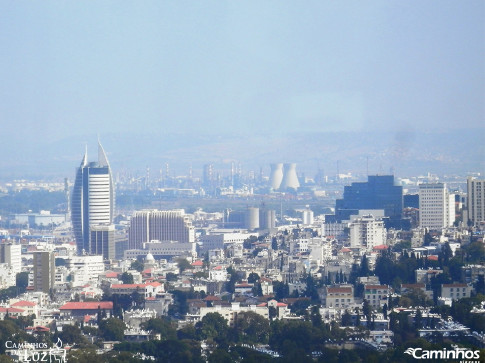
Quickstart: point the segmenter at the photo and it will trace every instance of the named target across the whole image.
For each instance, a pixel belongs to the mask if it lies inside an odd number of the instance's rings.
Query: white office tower
[[[176,241],[182,243],[188,243],[195,242],[195,235],[194,228],[188,215],[182,210],[171,210],[167,211],[153,210],[144,210],[135,212],[131,218],[128,236],[128,243],[129,249],[141,249],[143,243],[155,240],[162,241]]]
[[[79,254],[84,251],[88,253],[95,253],[91,250],[90,241],[90,228],[95,225],[110,224],[113,222],[115,201],[114,184],[110,167],[104,150],[100,143],[98,143],[98,162],[88,162],[86,152],[77,171],[71,199],[71,214],[73,229]]]
[[[467,182],[467,209],[468,217],[465,224],[469,221],[475,226],[476,226],[485,221],[485,180],[479,180],[473,177],[468,177]]]
[[[251,230],[258,229],[260,225],[259,222],[259,208],[253,207],[248,207],[246,211],[245,220],[245,225],[246,229]]]
[[[298,178],[296,172],[296,163],[286,163],[285,165],[284,163],[283,178],[280,186],[280,190],[285,190],[289,188],[297,190],[300,186]]]
[[[369,252],[372,251],[375,246],[383,245],[387,245],[387,232],[381,219],[377,219],[371,215],[367,215],[354,219],[350,224],[350,240],[352,248],[362,248]]]
[[[273,190],[277,190],[280,188],[282,180],[283,180],[283,164],[281,163],[272,163],[274,164],[270,164],[271,170],[270,179],[271,187]]]
[[[455,195],[449,193],[445,183],[431,183],[427,184],[419,184],[419,203],[420,225],[421,228],[427,228],[431,230],[440,230],[452,226],[455,220]]]

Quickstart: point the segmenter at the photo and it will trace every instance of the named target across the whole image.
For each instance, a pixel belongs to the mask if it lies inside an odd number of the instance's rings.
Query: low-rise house
[[[463,298],[469,298],[471,295],[472,287],[465,283],[455,283],[451,284],[442,284],[441,287],[441,297],[446,299],[447,298],[452,299],[450,300],[455,300]]]
[[[351,307],[354,303],[354,299],[353,286],[351,285],[341,286],[330,286],[326,287],[325,298],[325,307],[346,308]]]
[[[83,320],[85,315],[94,315],[101,311],[101,312],[105,313],[107,317],[111,317],[113,309],[113,302],[109,301],[101,301],[99,302],[69,302],[60,307],[61,315],[66,316],[71,316],[78,320]]]
[[[368,301],[370,305],[374,308],[382,308],[388,301],[389,287],[385,285],[364,285],[364,299]]]
[[[158,294],[164,291],[163,285],[158,282],[147,282],[149,283],[135,284],[111,284],[111,290],[112,294],[130,295],[137,292],[145,297],[145,298],[154,297]]]

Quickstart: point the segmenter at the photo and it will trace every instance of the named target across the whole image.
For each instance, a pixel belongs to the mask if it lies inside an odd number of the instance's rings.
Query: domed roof
[[[145,258],[145,261],[155,262],[155,260],[154,256],[150,253],[148,253]]]

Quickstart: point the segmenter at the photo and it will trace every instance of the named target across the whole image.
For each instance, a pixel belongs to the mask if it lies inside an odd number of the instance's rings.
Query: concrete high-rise
[[[45,293],[49,293],[51,288],[53,288],[55,281],[55,260],[54,253],[50,251],[41,251],[33,253],[34,277],[34,291],[41,291]]]
[[[104,150],[100,143],[98,143],[98,162],[88,162],[86,152],[77,171],[71,201],[71,213],[73,229],[77,245],[78,253],[86,252],[93,253],[93,249],[90,243],[90,227],[98,225],[107,225],[113,223],[115,201],[114,184],[110,166]]]
[[[465,224],[469,221],[475,226],[485,221],[485,180],[479,180],[473,177],[468,177],[467,182],[467,214],[468,212],[467,220],[464,220]]]
[[[164,241],[175,241],[183,243],[195,242],[195,232],[189,217],[185,214],[184,210],[171,210],[167,211],[153,210],[144,210],[135,212],[131,218],[128,239],[128,249],[141,249],[144,242],[149,242],[153,240]]]
[[[419,184],[419,211],[420,227],[434,230],[438,230],[452,226],[455,219],[455,195],[449,193],[446,184],[442,183],[431,183],[427,184]]]
[[[91,233],[90,240],[90,253],[97,255],[102,255],[104,259],[115,259],[115,227],[113,224],[109,225],[105,225],[99,225],[91,226],[90,233]]]

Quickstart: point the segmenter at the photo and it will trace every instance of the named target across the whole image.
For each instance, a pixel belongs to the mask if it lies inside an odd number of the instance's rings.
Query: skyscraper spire
[[[85,153],[81,162],[81,167],[83,167],[87,165],[87,143],[85,146]]]
[[[109,167],[109,163],[104,150],[98,138],[98,162],[99,166],[104,167]]]

